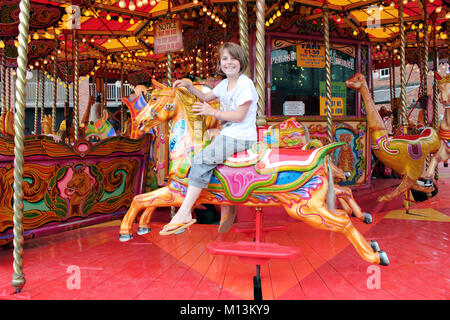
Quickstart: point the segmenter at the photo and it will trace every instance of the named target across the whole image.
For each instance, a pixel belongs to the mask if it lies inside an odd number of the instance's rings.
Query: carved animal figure
[[[283,207],[290,216],[306,223],[315,228],[342,233],[352,244],[363,259],[371,263],[388,265],[389,261],[385,252],[380,250],[376,241],[368,242],[354,226],[346,213],[342,210],[330,211],[326,202],[328,190],[328,171],[325,160],[326,154],[344,144],[340,142],[314,149],[302,150],[285,148],[271,149],[264,143],[258,142],[251,149],[238,153],[216,168],[208,188],[203,190],[196,203],[240,205],[259,207],[270,206]],[[185,196],[188,181],[187,177],[191,160],[195,151],[203,146],[201,136],[207,127],[196,126],[196,121],[209,121],[194,115],[191,108],[196,99],[184,88],[171,89],[154,81],[155,89],[144,112],[140,113],[137,120],[140,127],[145,130],[163,122],[171,121],[171,127],[169,131],[169,155],[170,161],[168,186],[143,194],[135,196],[130,207],[121,224],[119,240],[126,241],[132,238],[132,224],[138,214],[142,212],[139,222],[138,235],[150,232],[149,223],[152,215],[157,207],[180,206]],[[201,128],[201,132],[194,130]]]
[[[439,99],[441,103],[445,105],[444,117],[440,125],[439,131],[440,145],[439,150],[433,156],[431,160],[428,168],[425,175],[425,186],[433,186],[433,177],[437,166],[439,162],[445,162],[449,159],[450,155],[450,74],[444,78],[441,78],[438,83],[438,87],[440,92]]]
[[[365,103],[368,125],[370,130],[372,145],[372,150],[377,158],[385,165],[391,168],[398,174],[403,177],[399,186],[389,194],[378,197],[377,201],[389,201],[401,194],[412,189],[420,191],[424,191],[424,187],[417,184],[417,180],[421,175],[423,171],[426,158],[428,154],[436,152],[439,148],[439,140],[435,131],[431,128],[425,128],[419,136],[407,136],[389,137],[384,123],[381,117],[377,111],[373,100],[369,91],[365,77],[361,73],[357,73],[346,81],[346,86],[352,89],[359,91]]]
[[[79,215],[84,216],[81,205],[83,200],[86,196],[91,190],[91,177],[84,171],[85,165],[81,163],[73,165],[73,175],[70,181],[68,182],[64,192],[69,198],[70,207],[70,211],[67,215]]]
[[[85,136],[88,141],[92,143],[97,143],[102,140],[107,139],[105,138],[116,136],[115,130],[111,124],[108,120],[108,112],[105,110],[103,110],[103,114],[101,118],[95,121],[95,123],[89,122],[85,130]]]
[[[345,142],[346,144],[340,149],[339,154],[337,166],[343,170],[345,172],[352,172],[353,168],[354,159],[353,157],[353,153],[350,144],[352,140],[353,136],[350,134],[340,134],[339,137],[339,141]]]
[[[5,113],[0,116],[0,133],[6,136],[10,136],[13,137],[15,136],[14,121],[14,112],[8,109]]]

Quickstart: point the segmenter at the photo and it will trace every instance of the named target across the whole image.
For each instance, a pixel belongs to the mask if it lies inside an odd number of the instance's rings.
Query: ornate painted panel
[[[339,183],[340,185],[355,186],[365,183],[370,167],[370,151],[368,147],[368,141],[366,120],[362,118],[342,118],[333,120],[333,136],[335,142],[344,142],[347,144],[342,147],[337,149],[333,154],[335,164],[345,171],[350,172],[350,177],[345,181]],[[314,119],[307,119],[297,118],[297,121],[300,122],[308,128],[310,139],[319,139],[323,144],[327,144],[328,139],[327,134],[327,123],[320,118]],[[269,118],[269,125],[284,121],[285,117],[280,117],[275,123],[274,118]]]
[[[81,141],[72,147],[62,143],[56,143],[51,138],[44,136],[27,137],[25,141],[24,163],[24,218],[23,222],[25,238],[61,231],[110,220],[125,213],[130,205],[134,196],[142,192],[152,138],[149,134],[135,140],[122,137],[112,137],[93,145],[86,141]],[[0,199],[0,246],[12,240],[13,216],[13,181],[14,141],[0,136]]]

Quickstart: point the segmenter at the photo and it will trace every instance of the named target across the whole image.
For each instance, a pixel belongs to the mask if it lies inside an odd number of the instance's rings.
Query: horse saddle
[[[223,189],[227,198],[238,202],[245,201],[249,194],[256,189],[266,192],[270,190],[273,192],[280,192],[288,190],[293,190],[302,186],[319,169],[325,155],[332,150],[346,144],[341,142],[331,144],[314,149],[270,148],[264,143],[256,142],[251,149],[238,153],[227,159],[224,164],[218,165],[215,169],[209,185],[207,189],[218,190]]]

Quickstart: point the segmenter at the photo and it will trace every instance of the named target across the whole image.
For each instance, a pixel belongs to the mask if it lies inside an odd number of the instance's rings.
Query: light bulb
[[[133,2],[134,1],[130,0],[129,6],[129,10],[132,11],[133,11],[137,8],[136,7]]]
[[[126,3],[125,0],[120,0],[119,3],[119,7],[122,8],[122,9],[126,7]]]

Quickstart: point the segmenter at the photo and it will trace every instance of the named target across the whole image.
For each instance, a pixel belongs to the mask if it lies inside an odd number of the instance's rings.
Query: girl
[[[193,94],[198,97],[201,102],[196,102],[193,106],[193,110],[198,115],[213,116],[222,122],[220,135],[216,136],[210,144],[194,156],[189,175],[189,184],[185,198],[177,213],[167,225],[161,230],[160,235],[168,235],[181,230],[196,222],[192,217],[191,211],[203,188],[207,187],[215,167],[223,162],[234,153],[248,149],[257,140],[256,123],[256,113],[258,96],[252,80],[243,74],[247,69],[249,62],[246,52],[237,44],[229,42],[222,45],[219,50],[220,59],[217,64],[218,74],[225,78],[211,91],[206,94],[194,87],[192,82],[188,79],[177,80],[173,83],[173,87],[185,87]],[[222,216],[219,232],[226,232],[231,226],[234,220],[236,212],[232,206],[222,206]],[[217,98],[220,102],[220,111],[211,107],[207,102]]]

